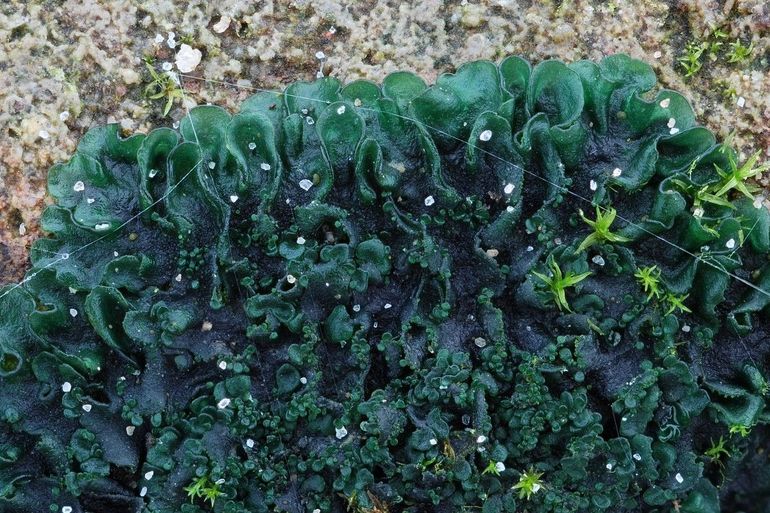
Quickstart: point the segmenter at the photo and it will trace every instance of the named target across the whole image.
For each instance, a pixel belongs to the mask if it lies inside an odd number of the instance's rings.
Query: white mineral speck
[[[183,43],[176,55],[175,62],[178,69],[183,73],[188,73],[193,71],[197,67],[200,62],[202,57],[202,51],[193,48],[189,45]]]
[[[315,57],[320,60],[324,59],[326,57],[324,52],[322,51],[318,51],[317,53],[316,51]]]
[[[344,426],[340,428],[335,428],[335,435],[337,439],[343,439],[348,433],[347,429]]]
[[[306,119],[307,124],[309,125],[313,125],[315,123],[314,119],[310,116],[307,116]]]
[[[83,191],[85,188],[84,182],[82,181],[78,181],[74,183],[73,188],[74,191],[79,192]]]
[[[213,170],[216,166],[216,163],[212,161],[208,163],[208,167]]]
[[[606,262],[605,261],[601,255],[596,255],[592,258],[592,262],[600,266],[604,266]]]
[[[231,401],[230,399],[225,397],[226,398],[221,399],[217,404],[218,409],[223,409],[230,405]]]
[[[430,445],[433,446],[437,445],[438,442],[437,441],[435,438],[433,438],[429,440]]]
[[[612,172],[612,176],[615,178],[620,177],[622,173],[622,171],[621,169],[616,167]]]
[[[147,487],[145,486],[144,488],[143,486],[140,492],[140,497],[144,497],[146,495],[147,491]]]
[[[61,510],[62,513],[72,513],[73,510],[71,506],[63,506]]]
[[[679,133],[680,129],[675,127],[674,127],[669,130],[670,135],[674,135],[678,133]]]
[[[337,108],[337,114],[340,115],[344,114],[346,109],[344,104]]]
[[[154,471],[149,471],[144,474],[144,478],[147,480],[151,480],[154,475]]]
[[[492,135],[492,131],[490,130],[485,130],[481,132],[479,136],[479,140],[484,141],[488,141],[491,139]]]
[[[221,34],[227,30],[231,22],[231,18],[228,16],[221,16],[218,22],[211,27],[216,33]]]
[[[40,138],[46,140],[50,138],[50,135],[48,131],[44,130],[40,130],[38,134]]]
[[[481,435],[477,437],[476,441],[479,445],[480,444],[485,442],[487,438],[483,435]]]
[[[92,405],[88,404],[84,404],[83,406],[82,404],[82,409],[86,412],[90,412],[92,408]]]
[[[737,101],[737,105],[739,108],[743,108],[744,107],[746,103],[746,100],[743,96],[739,97]]]
[[[682,331],[686,333],[689,333],[691,331],[691,327],[689,325],[685,325],[682,327]]]
[[[514,211],[515,210],[514,207],[509,205],[510,206],[506,207],[506,211],[509,212],[509,213]]]
[[[704,209],[700,207],[698,207],[694,209],[693,214],[694,217],[699,218],[703,216],[704,214]]]
[[[505,186],[504,191],[504,193],[507,194],[511,194],[513,191],[515,187],[514,184],[510,183],[509,183]]]
[[[182,274],[180,273],[175,277],[175,281],[180,282],[181,282],[182,278]]]
[[[497,472],[503,472],[505,469],[506,468],[503,462],[496,462],[495,464],[495,468]]]
[[[161,68],[165,71],[167,72],[172,71],[173,67],[173,64],[170,62],[166,61],[161,64]]]
[[[237,202],[239,198],[237,195],[230,195],[229,200],[233,203]]]
[[[131,426],[126,426],[125,430],[127,435],[130,436],[132,436],[133,435],[135,430],[135,426],[129,425]]]
[[[256,143],[252,142],[251,141],[248,145],[249,150],[254,150],[256,147]]]
[[[661,108],[668,108],[670,104],[671,100],[670,98],[666,98],[662,100],[661,100],[659,104]]]
[[[106,230],[110,228],[110,224],[108,223],[99,223],[94,226],[94,229],[98,231],[102,231]]]
[[[660,51],[655,51],[653,55],[654,58],[657,59],[661,58],[662,56],[662,52]]]
[[[161,43],[164,41],[164,37],[160,34],[156,34],[154,41],[156,43]]]
[[[77,316],[78,315],[78,311],[74,308],[70,308],[69,311],[69,313],[73,318]]]
[[[675,118],[669,118],[667,125],[668,128],[672,128],[676,125],[676,121]]]
[[[304,179],[299,182],[300,189],[301,188],[306,191],[307,191],[313,186],[313,182],[308,179]]]
[[[354,304],[352,308],[354,312],[359,312],[361,308],[359,304]]]
[[[286,278],[288,283],[292,284],[296,282],[296,277],[292,276],[294,275],[288,274]]]
[[[64,393],[67,393],[71,391],[72,389],[72,387],[71,383],[67,382],[64,382],[61,387],[61,388]]]
[[[271,168],[270,164],[266,163],[262,163],[261,165],[260,163],[260,168],[265,171],[267,171],[271,169]]]
[[[87,203],[88,204],[92,204],[96,201],[95,200],[94,198],[88,198],[86,199]]]
[[[301,377],[300,380],[301,384],[307,384],[308,381],[306,377]]]
[[[384,309],[389,309],[393,306],[389,303],[387,303],[384,305]]]
[[[252,448],[254,447],[255,443],[253,439],[250,438],[246,440],[246,443],[247,447]]]
[[[589,185],[590,190],[592,191],[596,191],[598,187],[598,185],[596,181],[594,180],[590,180]]]
[[[728,249],[732,249],[735,247],[736,243],[736,241],[732,238],[726,242],[726,246]]]
[[[684,479],[680,472],[675,475],[675,480],[680,484],[684,483]]]
[[[303,245],[306,243],[306,239],[304,237],[300,236],[298,237],[297,237],[296,241],[298,245]]]
[[[435,200],[432,195],[430,195],[426,197],[424,201],[425,206],[430,206],[434,204],[435,202]]]
[[[527,246],[526,251],[528,252],[532,252],[534,249],[534,247],[530,245],[531,246]]]
[[[642,459],[641,455],[637,453],[634,453],[633,456],[634,459],[638,461],[641,461]]]
[[[70,115],[69,111],[63,111],[59,113],[59,119],[63,122],[67,121],[70,117]]]
[[[612,470],[613,466],[613,464],[612,463],[608,463],[607,462],[606,467],[608,470]]]
[[[763,198],[761,197],[756,197],[754,200],[753,204],[754,208],[758,209],[762,208]]]
[[[223,361],[220,361],[218,365],[218,367],[222,370],[226,370],[227,368],[227,362]]]

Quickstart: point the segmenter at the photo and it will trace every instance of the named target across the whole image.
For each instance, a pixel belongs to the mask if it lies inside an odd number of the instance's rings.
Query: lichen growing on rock
[[[57,202],[46,209],[40,224],[51,235],[34,243],[27,280],[0,293],[1,506],[12,513],[43,507],[69,511],[228,512],[456,511],[479,507],[483,512],[728,511],[768,506],[768,479],[735,478],[767,473],[768,309],[770,302],[770,216],[744,181],[760,164],[739,162],[733,150],[697,124],[688,102],[674,90],[656,90],[656,77],[647,64],[617,54],[598,63],[545,61],[533,67],[522,58],[469,62],[429,87],[411,72],[393,72],[380,85],[361,80],[345,85],[329,77],[250,97],[235,116],[216,106],[194,107],[178,127],[122,138],[116,124],[89,130],[71,160],[49,171],[49,192]]]

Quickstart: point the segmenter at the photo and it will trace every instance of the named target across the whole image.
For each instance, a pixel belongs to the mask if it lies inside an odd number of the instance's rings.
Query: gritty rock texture
[[[363,78],[379,81],[388,73],[399,69],[415,71],[429,81],[470,59],[497,59],[518,53],[533,61],[556,57],[568,62],[584,58],[597,60],[611,53],[624,52],[653,64],[663,86],[683,91],[690,98],[701,122],[723,137],[735,130],[735,144],[745,155],[760,149],[766,159],[770,154],[770,4],[762,0],[695,0],[619,2],[572,0],[561,1],[489,0],[463,2],[375,0],[230,1],[226,2],[110,0],[10,1],[0,7],[0,284],[20,280],[27,265],[27,246],[40,234],[38,219],[46,201],[45,180],[49,166],[70,156],[83,133],[91,126],[117,121],[127,130],[144,130],[172,123],[184,114],[185,105],[210,102],[232,108],[257,88],[276,89],[298,79],[311,80],[320,72],[347,81]],[[168,97],[151,99],[147,88],[153,80],[144,61],[148,61],[162,78],[165,69],[176,70],[177,53],[184,43],[202,53],[201,62],[181,80],[185,93],[173,96],[169,116],[162,116]],[[678,60],[688,42],[707,42],[717,29],[727,35],[719,52],[703,54],[701,71],[687,79]],[[754,49],[745,61],[731,64],[725,54],[729,43],[738,40]]]

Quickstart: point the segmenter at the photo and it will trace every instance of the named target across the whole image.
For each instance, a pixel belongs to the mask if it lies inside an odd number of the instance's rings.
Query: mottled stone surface
[[[535,62],[549,57],[572,61],[583,58],[596,59],[620,51],[653,64],[663,86],[681,90],[690,98],[702,122],[722,137],[736,130],[735,144],[745,155],[757,149],[770,156],[770,5],[764,0],[699,0],[615,2],[578,0],[555,2],[519,0],[445,1],[343,0],[251,1],[91,0],[33,1],[11,0],[0,5],[0,284],[19,280],[27,264],[27,247],[39,235],[38,218],[46,202],[45,179],[49,166],[70,156],[81,136],[91,125],[118,122],[128,131],[144,131],[176,121],[185,113],[180,100],[175,103],[167,117],[163,117],[164,100],[149,100],[144,92],[151,79],[144,62],[149,57],[158,71],[174,64],[182,43],[200,51],[203,59],[184,81],[187,103],[217,103],[233,109],[255,88],[276,89],[298,79],[312,80],[320,70],[346,81],[367,78],[378,81],[394,69],[414,70],[429,81],[470,59],[497,59],[517,53]],[[724,45],[713,58],[704,54],[702,71],[686,80],[677,61],[687,42],[712,40],[715,26],[727,33]],[[745,63],[729,63],[725,53],[736,38],[755,47]],[[175,33],[170,46],[169,32]]]

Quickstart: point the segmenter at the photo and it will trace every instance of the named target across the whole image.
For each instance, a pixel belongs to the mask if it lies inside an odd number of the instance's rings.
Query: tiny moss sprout
[[[485,468],[482,472],[482,474],[491,474],[496,476],[500,476],[501,472],[505,471],[505,467],[504,463],[498,461],[490,460]]]
[[[201,499],[210,502],[211,507],[214,507],[216,499],[224,494],[219,487],[219,483],[212,482],[208,476],[200,476],[189,485],[183,488],[192,502],[196,499]]]
[[[664,302],[667,304],[667,308],[665,314],[668,315],[678,311],[679,312],[691,313],[693,311],[683,303],[689,296],[689,294],[678,295],[670,292],[667,292],[664,297]]]
[[[748,46],[743,45],[739,39],[730,43],[727,55],[728,62],[732,63],[743,64],[749,60],[754,49],[754,45],[752,41]]]
[[[554,259],[549,257],[547,262],[547,266],[550,272],[550,276],[536,271],[532,271],[533,275],[540,279],[550,293],[552,300],[560,310],[571,310],[566,297],[566,292],[568,288],[573,287],[591,275],[591,272],[587,272],[576,274],[571,271],[564,273]]]
[[[596,217],[594,221],[585,216],[582,210],[579,210],[580,218],[594,231],[586,237],[577,248],[577,252],[581,252],[595,244],[602,242],[617,243],[628,242],[630,239],[624,236],[611,232],[610,227],[614,222],[617,215],[617,211],[611,207],[603,209],[598,206],[596,208]]]
[[[542,489],[544,485],[540,478],[543,476],[543,472],[536,472],[532,469],[528,470],[521,474],[517,483],[512,486],[513,490],[518,490],[518,495],[520,499],[530,500],[533,494],[535,494]]]
[[[723,436],[720,436],[718,441],[714,442],[713,438],[710,442],[710,445],[704,454],[712,461],[720,462],[724,458],[731,458],[731,453],[726,447],[726,441]]]
[[[690,78],[699,72],[703,66],[702,59],[703,54],[710,46],[706,43],[702,43],[694,41],[691,41],[686,44],[683,55],[678,58],[678,61],[685,71],[685,77]]]
[[[734,424],[729,426],[729,434],[733,435],[736,434],[744,438],[748,437],[751,431],[751,426],[740,424]]]
[[[742,165],[738,166],[735,158],[731,152],[728,153],[729,169],[723,169],[719,166],[715,164],[717,172],[721,178],[721,182],[716,185],[713,195],[719,198],[723,197],[729,192],[734,190],[739,192],[748,199],[754,200],[754,194],[762,189],[749,181],[760,177],[762,173],[770,169],[770,164],[757,165],[762,151],[757,151],[748,158]]]
[[[163,116],[167,116],[176,101],[182,101],[184,97],[184,92],[178,82],[176,77],[169,71],[158,72],[151,62],[145,62],[146,67],[151,79],[149,83],[145,86],[144,93],[145,97],[151,100],[164,100]]]
[[[637,270],[634,275],[643,289],[647,296],[648,301],[654,298],[658,298],[662,295],[660,276],[660,269],[655,265],[652,266],[642,267]]]

